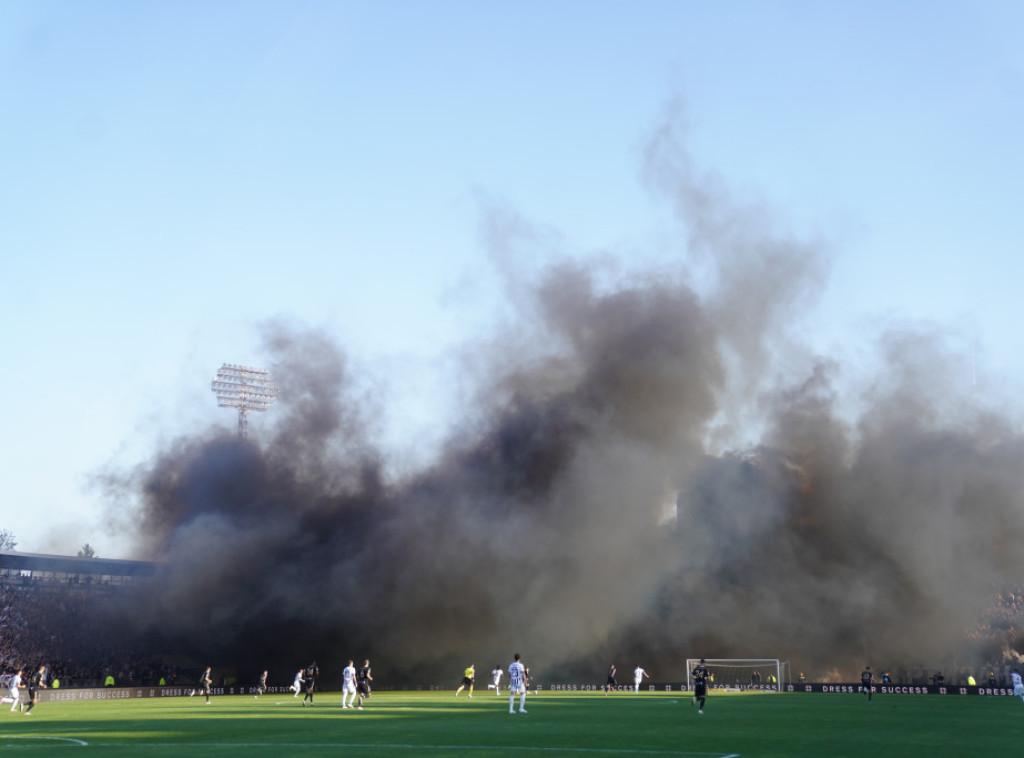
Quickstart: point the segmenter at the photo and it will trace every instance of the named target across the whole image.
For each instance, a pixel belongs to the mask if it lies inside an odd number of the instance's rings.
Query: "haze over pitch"
[[[457,671],[462,663],[522,652],[536,672],[594,673],[610,660],[641,661],[653,672],[674,671],[687,656],[776,656],[819,667],[861,667],[864,661],[920,661],[943,656],[963,641],[994,588],[1021,575],[1024,516],[1020,504],[1022,439],[1016,417],[972,394],[963,380],[963,357],[937,329],[889,325],[875,337],[872,370],[808,351],[799,338],[799,321],[828,277],[827,242],[791,237],[780,217],[696,166],[686,149],[682,117],[672,108],[648,141],[643,172],[653,191],[677,211],[679,266],[638,271],[613,251],[588,257],[563,255],[554,236],[500,203],[483,202],[488,250],[506,285],[508,320],[489,338],[463,348],[465,406],[442,450],[423,469],[395,478],[375,423],[381,399],[363,392],[343,348],[329,333],[277,320],[262,329],[269,365],[280,387],[279,404],[245,445],[215,429],[173,441],[140,470],[110,478],[110,490],[142,494],[133,532],[140,554],[168,562],[161,586],[138,600],[132,615],[170,641],[210,660],[302,662],[368,656],[394,678]]]

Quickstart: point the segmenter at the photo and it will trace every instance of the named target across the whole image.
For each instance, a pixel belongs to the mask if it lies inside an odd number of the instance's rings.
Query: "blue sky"
[[[129,467],[175,435],[237,420],[216,404],[208,383],[222,362],[262,365],[258,324],[276,317],[332,332],[368,378],[390,392],[388,432],[396,446],[440,436],[447,420],[446,355],[498,318],[497,291],[481,229],[481,205],[504,205],[558,235],[568,249],[671,262],[681,254],[668,207],[642,180],[642,148],[671,100],[685,103],[688,149],[701,170],[718,173],[738,194],[762,201],[795,233],[828,240],[832,276],[801,330],[812,344],[829,353],[853,349],[890,318],[928,322],[975,341],[980,373],[972,387],[1016,385],[1024,374],[1017,335],[1024,275],[1024,152],[1020,137],[1024,114],[1024,6],[1016,2],[60,2],[0,0],[0,254],[2,258],[0,389],[4,395],[1,528],[14,532],[23,551],[73,552],[86,541],[111,558],[124,549],[104,525],[104,498],[89,482],[106,467]]]

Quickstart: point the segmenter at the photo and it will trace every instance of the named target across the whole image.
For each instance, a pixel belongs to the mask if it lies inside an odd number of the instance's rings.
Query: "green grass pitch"
[[[339,693],[317,693],[315,708],[301,707],[301,698],[284,695],[214,697],[208,707],[201,696],[78,703],[40,703],[29,717],[0,709],[0,756],[49,758],[107,756],[146,758],[153,756],[230,756],[265,757],[349,755],[373,758],[525,758],[532,756],[650,756],[708,758],[841,757],[927,756],[931,758],[1016,754],[1024,743],[1024,706],[1018,698],[920,695],[876,696],[870,706],[862,695],[712,693],[702,716],[683,693],[546,693],[527,696],[527,714],[508,714],[508,697],[478,690],[472,699],[449,692],[376,692],[363,711],[341,709]]]

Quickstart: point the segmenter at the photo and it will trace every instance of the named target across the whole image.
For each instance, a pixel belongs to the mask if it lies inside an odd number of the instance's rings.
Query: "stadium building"
[[[48,555],[14,552],[0,552],[0,584],[12,586],[46,584],[84,585],[118,587],[130,586],[154,575],[158,568],[158,564],[140,561]]]

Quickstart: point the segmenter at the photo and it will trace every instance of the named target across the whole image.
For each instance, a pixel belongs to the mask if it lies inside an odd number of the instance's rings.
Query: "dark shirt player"
[[[45,680],[46,668],[42,665],[29,677],[27,689],[28,693],[28,703],[25,712],[25,716],[30,713],[38,701],[38,689],[47,687]]]
[[[867,665],[861,675],[862,689],[867,695],[869,703],[872,701],[872,683],[873,675],[869,666]]]
[[[310,707],[314,705],[314,693],[316,688],[316,684],[319,676],[319,669],[315,660],[304,670],[303,683],[305,692],[302,703],[304,707],[308,698]]]
[[[370,684],[373,678],[371,672],[370,662],[367,658],[357,670],[356,675],[356,686],[359,704],[356,709],[362,710],[364,701],[370,698],[371,694],[371,688]]]
[[[609,692],[615,689],[617,685],[616,678],[616,668],[614,664],[611,664],[608,671],[605,688],[605,696],[607,696]]]
[[[710,674],[705,664],[705,659],[701,658],[699,665],[692,671],[692,677],[694,681],[694,695],[691,701],[691,705],[699,702],[699,708],[698,713],[702,714],[706,699],[707,691],[707,685]]]

